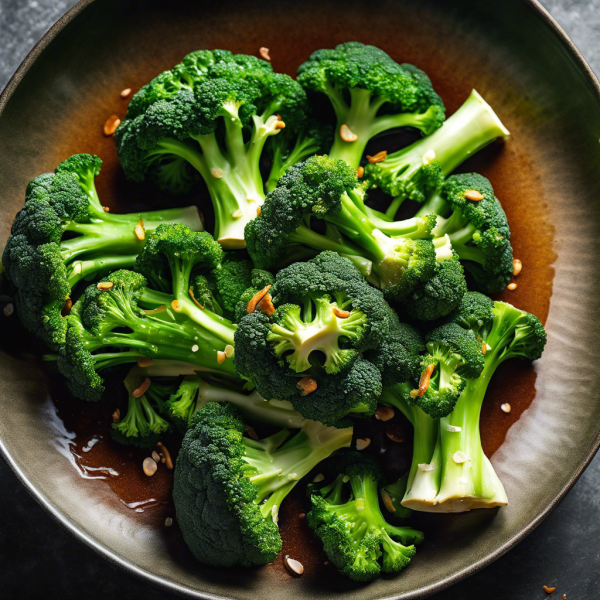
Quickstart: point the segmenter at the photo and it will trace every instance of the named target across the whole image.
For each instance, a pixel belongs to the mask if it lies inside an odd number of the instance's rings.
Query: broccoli
[[[441,418],[451,413],[468,380],[479,377],[484,367],[483,345],[471,331],[465,329],[454,323],[448,323],[432,330],[426,336],[426,345],[427,353],[421,361],[422,373],[416,388],[410,391],[406,401],[415,404],[433,418]]]
[[[97,284],[89,286],[73,307],[70,315],[66,318],[67,328],[65,345],[61,348],[57,363],[60,371],[66,378],[73,394],[86,400],[97,401],[105,390],[100,372],[112,366],[136,362],[142,357],[153,358],[191,363],[198,368],[215,371],[235,376],[235,371],[232,360],[227,359],[226,346],[233,343],[234,327],[230,322],[206,310],[202,311],[192,304],[195,310],[190,318],[184,317],[185,311],[172,309],[172,305],[164,305],[161,310],[142,310],[138,305],[147,280],[140,274],[120,269]]]
[[[402,300],[421,282],[427,281],[436,274],[436,263],[452,258],[452,249],[434,246],[430,236],[436,221],[435,214],[391,223],[364,203],[364,189],[359,184],[355,171],[343,161],[318,155],[291,167],[279,182],[278,187],[268,195],[260,216],[246,226],[246,240],[249,252],[256,266],[268,269],[285,256],[288,244],[301,244],[317,250],[330,250],[350,259],[369,281],[381,288],[389,299]],[[318,233],[309,228],[309,217],[326,220],[325,234]]]
[[[147,392],[138,397],[134,396],[134,391],[141,387],[143,379],[133,368],[124,381],[128,394],[128,409],[125,417],[112,425],[111,434],[114,440],[125,445],[132,445],[147,449],[153,448],[171,428],[170,424],[163,418],[149,400]]]
[[[402,303],[405,308],[409,318],[421,321],[433,321],[444,317],[456,308],[467,290],[467,286],[462,265],[459,260],[458,254],[453,250],[453,258],[436,264],[436,274],[428,281],[418,283]]]
[[[251,284],[242,294],[236,306],[234,317],[234,322],[239,323],[242,318],[248,313],[248,305],[252,298],[259,292],[268,286],[272,286],[275,282],[275,278],[270,271],[259,269],[252,269],[251,274]]]
[[[402,127],[415,127],[425,135],[431,134],[442,125],[445,115],[444,103],[435,92],[429,79],[425,73],[412,65],[400,65],[381,49],[356,42],[339,44],[335,49],[324,49],[316,51],[298,68],[298,82],[308,90],[325,94],[329,98],[337,120],[335,139],[329,155],[335,158],[345,160],[353,169],[357,169],[369,140],[378,135]],[[341,132],[346,127],[355,137],[354,142]]]
[[[500,293],[511,280],[513,269],[513,253],[510,241],[511,234],[507,219],[500,203],[495,196],[490,182],[483,176],[473,173],[450,176],[445,182],[440,192],[435,194],[421,208],[418,215],[422,216],[431,213],[436,213],[438,217],[434,235],[441,236],[448,235],[454,250],[475,281],[478,290],[488,294]]]
[[[164,221],[177,221],[188,225],[197,231],[203,227],[196,207],[127,214],[107,213],[100,202],[95,186],[95,178],[100,172],[101,160],[93,155],[81,154],[72,156],[59,165],[54,174],[44,174],[32,179],[27,188],[25,205],[15,218],[2,260],[7,277],[17,287],[17,308],[25,326],[44,340],[55,351],[64,344],[66,324],[61,313],[70,299],[71,291],[77,283],[117,269],[132,267],[137,254],[144,245],[144,233],[154,229]]]
[[[215,279],[216,286],[225,314],[229,318],[233,318],[239,302],[245,291],[252,286],[252,274],[253,266],[251,261],[246,259],[242,259],[231,253],[227,253],[224,259],[218,266],[213,269],[212,274]]]
[[[135,261],[135,270],[143,275],[151,284],[162,292],[171,294],[167,303],[175,314],[190,319],[222,339],[227,344],[233,344],[233,328],[231,322],[199,305],[193,296],[193,272],[198,269],[213,270],[221,264],[224,253],[217,241],[208,232],[194,232],[183,224],[175,223],[161,225],[149,235],[146,244]],[[150,300],[150,295],[144,294],[140,301],[145,302]],[[159,300],[156,304],[165,304]]]
[[[273,310],[267,314],[259,310],[245,315],[239,322],[235,335],[236,350],[235,363],[238,374],[253,380],[259,393],[264,397],[290,401],[296,410],[306,417],[330,425],[341,425],[348,414],[369,415],[375,410],[382,383],[382,368],[388,378],[402,378],[414,370],[415,356],[410,335],[389,335],[398,324],[380,291],[368,285],[350,261],[332,252],[324,252],[306,263],[295,263],[277,273],[275,284],[270,289]]]
[[[315,422],[309,422],[292,437],[286,429],[257,442],[242,435],[247,431],[244,422],[232,404],[210,402],[197,411],[184,438],[176,463],[173,494],[177,518],[186,542],[192,553],[201,563],[212,566],[253,566],[272,562],[283,547],[277,524],[280,505],[294,486],[318,464],[336,450],[350,445],[353,430],[329,428]]]
[[[271,169],[266,185],[267,192],[271,192],[276,187],[277,183],[290,166],[302,161],[315,154],[322,154],[330,148],[333,137],[333,132],[330,126],[310,118],[299,133],[289,129],[285,129],[277,135],[268,140],[266,148],[271,157]]]
[[[408,518],[414,513],[411,509],[404,507],[401,503],[404,497],[408,483],[409,474],[406,474],[398,479],[397,481],[386,485],[381,488],[380,494],[387,511],[394,519],[403,520]]]
[[[165,405],[164,413],[167,417],[181,433],[185,433],[196,410],[210,402],[227,402],[232,404],[250,421],[293,429],[300,428],[306,424],[306,419],[292,409],[290,403],[276,400],[267,401],[255,391],[248,394],[217,384],[212,384],[197,375],[189,375],[184,378],[179,387],[170,397]]]
[[[294,131],[301,130],[306,119],[306,94],[300,85],[286,75],[274,73],[270,64],[252,56],[236,55],[224,50],[192,52],[170,71],[166,71],[142,88],[132,99],[126,116],[116,132],[117,148],[121,164],[127,177],[137,181],[150,177],[164,190],[189,189],[193,170],[197,171],[205,182],[212,200],[215,216],[215,237],[226,248],[244,248],[244,225],[255,216],[264,199],[264,185],[259,166],[265,142],[286,127]]]
[[[220,316],[224,316],[224,310],[222,306],[222,300],[219,296],[214,278],[210,278],[204,275],[196,275],[191,286],[190,296],[194,302],[200,305],[203,309],[207,309],[212,312]]]
[[[510,134],[491,108],[474,89],[468,99],[437,131],[405,148],[386,156],[383,161],[365,165],[365,176],[372,185],[376,185],[395,198],[388,207],[386,213],[389,218],[393,218],[402,202],[408,198],[422,203],[436,191],[451,172],[469,157],[499,137],[504,137]],[[384,226],[381,231],[388,233]]]
[[[328,459],[326,471],[332,473],[322,486],[312,485],[310,489],[312,508],[307,517],[309,525],[322,540],[328,557],[341,573],[356,581],[371,581],[382,573],[396,573],[406,567],[415,554],[414,545],[422,541],[424,534],[411,528],[390,525],[383,517],[379,503],[378,487],[384,480],[377,460],[368,455],[354,451],[344,451]]]
[[[542,354],[546,341],[546,333],[539,319],[533,315],[504,302],[494,302],[475,292],[468,292],[456,312],[447,317],[450,323],[459,324],[485,342],[484,367],[479,377],[468,380],[451,414],[438,420],[436,444],[431,448],[432,434],[428,433],[421,420],[415,426],[415,447],[419,437],[421,445],[432,450],[428,459],[423,451],[418,458],[414,458],[407,490],[402,505],[416,510],[431,512],[462,512],[477,508],[489,508],[506,505],[508,501],[504,489],[489,460],[483,453],[479,430],[480,411],[489,382],[498,366],[509,358],[520,358],[531,361],[538,359]],[[405,390],[398,393],[396,385],[391,398],[385,390],[381,400],[403,409]]]

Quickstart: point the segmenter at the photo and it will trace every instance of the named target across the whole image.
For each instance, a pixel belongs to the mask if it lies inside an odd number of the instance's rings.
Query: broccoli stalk
[[[165,434],[171,430],[170,424],[159,415],[145,394],[135,398],[133,392],[142,385],[143,378],[132,369],[123,382],[128,392],[128,409],[125,417],[112,425],[111,434],[115,441],[125,445],[132,445],[142,448],[149,449],[155,446]]]
[[[309,421],[288,441],[283,443],[290,435],[286,429],[262,440],[257,441],[247,438],[243,438],[245,449],[244,461],[250,466],[246,471],[250,482],[259,489],[255,500],[264,518],[272,518],[276,523],[279,509],[283,500],[301,479],[335,451],[350,445],[352,437],[352,428],[340,429],[325,426],[315,421]]]
[[[290,403],[276,400],[267,401],[255,391],[247,394],[209,382],[196,375],[190,375],[185,377],[176,392],[172,394],[166,403],[164,412],[179,431],[183,433],[187,430],[192,417],[198,409],[210,402],[227,402],[235,406],[249,421],[281,427],[296,429],[304,426],[307,420],[298,413],[293,410]]]
[[[481,445],[479,425],[481,408],[489,382],[499,365],[510,358],[536,360],[541,356],[546,340],[544,328],[535,316],[502,302],[496,302],[476,293],[468,293],[450,320],[471,331],[485,342],[484,367],[479,377],[468,380],[452,413],[436,422],[436,436],[431,429],[431,423],[416,408],[411,410],[404,400],[405,389],[394,388],[393,393],[383,392],[383,401],[399,408],[412,420],[415,428],[415,454],[403,506],[426,512],[462,512],[477,508],[489,508],[506,505],[508,501],[503,487]],[[417,441],[423,447],[417,454]]]
[[[405,148],[387,156],[382,162],[365,165],[365,175],[371,183],[379,186],[387,193],[395,197],[385,212],[391,220],[404,200],[411,199],[422,203],[433,194],[452,171],[469,157],[500,137],[508,137],[509,133],[492,109],[474,89],[468,99],[437,131]],[[437,206],[431,205],[426,214],[437,213]],[[384,233],[388,233],[385,224],[381,228]]]
[[[379,465],[372,457],[354,452],[346,452],[333,457],[327,468],[337,475],[331,483],[320,488],[311,485],[312,510],[307,515],[310,526],[322,540],[327,555],[343,574],[357,581],[371,581],[382,573],[395,573],[407,566],[415,553],[414,545],[423,539],[422,533],[410,528],[391,525],[384,519],[380,509],[378,488],[383,479]]]
[[[402,127],[415,127],[427,135],[436,130],[444,122],[444,106],[425,73],[411,65],[399,65],[380,49],[354,42],[338,45],[334,50],[317,50],[298,68],[298,81],[307,89],[325,94],[331,102],[337,121],[335,138],[329,154],[334,158],[344,160],[354,169],[358,168],[368,141],[378,135]],[[354,135],[355,139],[351,140],[346,133],[342,138],[342,128],[350,130],[350,136]]]
[[[277,524],[279,508],[283,500],[300,479],[337,449],[351,445],[352,429],[332,429],[315,422],[309,422],[290,439],[288,430],[283,430],[268,438],[258,441],[243,437],[246,427],[235,408],[227,402],[210,402],[197,411],[185,436],[176,464],[173,495],[178,521],[187,544],[196,558],[204,564],[216,566],[248,566],[265,564],[274,561],[282,546]]]

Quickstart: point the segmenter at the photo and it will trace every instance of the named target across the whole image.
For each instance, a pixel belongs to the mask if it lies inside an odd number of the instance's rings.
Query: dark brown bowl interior
[[[495,143],[467,162],[460,170],[476,170],[490,178],[511,222],[515,255],[524,262],[517,289],[499,296],[547,321],[549,342],[545,357],[536,368],[507,362],[491,385],[482,416],[482,442],[505,484],[511,504],[506,509],[426,517],[427,539],[405,573],[364,587],[348,583],[322,564],[323,556],[298,515],[299,499],[282,514],[283,550],[305,560],[306,576],[296,581],[285,573],[280,556],[275,564],[255,571],[204,569],[191,559],[177,530],[159,527],[170,510],[168,474],[148,480],[139,475],[140,452],[129,457],[117,453],[105,435],[118,392],[96,408],[69,402],[62,387],[48,384],[42,367],[28,359],[30,341],[15,322],[2,322],[0,447],[8,461],[38,499],[69,529],[109,558],[146,577],[191,595],[237,598],[337,595],[353,598],[419,598],[488,563],[535,526],[568,489],[597,448],[600,404],[585,391],[595,388],[593,341],[598,325],[597,247],[588,241],[600,225],[597,203],[600,165],[598,91],[582,62],[534,4],[513,0],[502,3],[462,2],[275,1],[206,3],[98,0],[77,5],[72,18],[66,18],[26,63],[0,100],[0,243],[7,238],[13,216],[22,205],[26,183],[75,152],[97,153],[105,163],[97,183],[102,202],[116,212],[160,207],[175,202],[148,186],[126,182],[118,164],[113,139],[102,136],[102,125],[111,113],[124,116],[128,102],[118,95],[123,88],[137,88],[196,48],[226,48],[238,53],[256,54],[261,46],[270,47],[273,68],[291,75],[313,50],[351,40],[378,45],[398,61],[416,64],[428,73],[451,115],[475,87],[492,106],[513,135],[505,144]],[[121,472],[120,478],[91,481],[81,478],[77,469],[55,450],[57,429],[43,425],[53,405],[46,399],[49,389],[69,430],[77,434],[70,449],[78,452],[99,431],[105,438],[78,463],[88,467],[113,467]],[[195,202],[209,214],[211,209],[205,192],[200,188],[176,204]],[[122,504],[153,497],[157,502],[139,514]],[[509,416],[498,407],[507,400],[513,406]],[[386,148],[386,140],[377,140],[374,149]]]

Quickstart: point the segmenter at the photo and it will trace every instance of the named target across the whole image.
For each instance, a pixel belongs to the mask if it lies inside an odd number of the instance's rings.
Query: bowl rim
[[[61,512],[50,500],[31,483],[8,451],[2,439],[0,439],[0,455],[19,481],[51,518],[76,539],[110,562],[139,578],[178,595],[205,600],[227,600],[223,597],[208,592],[196,591],[152,573],[123,558],[84,531],[66,515]],[[448,588],[492,563],[520,542],[540,524],[562,500],[584,472],[600,448],[600,427],[584,459],[552,501],[525,527],[491,553],[448,577],[424,588],[405,593],[403,597],[407,600],[425,597]],[[90,5],[97,0],[80,0],[56,21],[34,46],[21,63],[0,94],[0,116],[21,81],[38,58],[63,29]],[[517,0],[536,12],[574,59],[576,65],[581,70],[597,101],[600,105],[600,82],[591,68],[575,44],[539,0]],[[400,596],[391,596],[386,600],[395,600]]]

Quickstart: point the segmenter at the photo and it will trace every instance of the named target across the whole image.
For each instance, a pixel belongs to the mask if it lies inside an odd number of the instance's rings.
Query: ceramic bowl
[[[593,390],[599,389],[596,349],[600,326],[599,246],[595,241],[600,225],[600,109],[598,84],[577,50],[537,2],[521,0],[459,2],[380,0],[233,1],[83,0],[54,26],[30,54],[0,97],[0,246],[6,241],[13,217],[23,203],[26,184],[34,175],[51,170],[73,152],[98,153],[105,163],[97,184],[104,203],[116,211],[163,205],[167,200],[149,187],[128,183],[119,169],[113,139],[102,136],[102,125],[111,114],[124,115],[127,103],[118,93],[125,88],[137,88],[196,48],[226,48],[238,53],[256,54],[262,46],[270,48],[274,69],[292,74],[313,50],[351,40],[378,45],[400,62],[411,62],[428,72],[451,115],[475,87],[494,108],[513,135],[506,143],[491,145],[463,166],[463,170],[477,170],[490,178],[511,222],[515,254],[524,264],[516,290],[501,297],[541,317],[548,329],[548,344],[543,359],[533,366],[506,362],[492,384],[482,418],[483,444],[506,488],[510,503],[506,508],[427,517],[426,538],[411,565],[400,576],[381,579],[369,585],[355,585],[316,564],[322,560],[318,546],[290,509],[282,518],[285,549],[294,548],[305,558],[306,575],[296,580],[284,571],[280,556],[275,564],[258,570],[204,568],[192,559],[176,527],[162,526],[171,505],[132,505],[135,493],[168,497],[168,475],[150,484],[139,475],[125,492],[108,470],[93,471],[91,455],[109,441],[103,439],[86,454],[96,421],[108,418],[111,406],[60,405],[65,393],[36,358],[42,350],[22,330],[14,317],[1,321],[0,451],[30,493],[71,533],[111,561],[170,590],[198,598],[271,599],[337,597],[354,600],[422,598],[480,569],[517,543],[547,515],[578,478],[600,445],[600,402]],[[514,408],[508,416],[498,408],[506,401]],[[207,199],[200,194],[195,199],[204,207]]]

